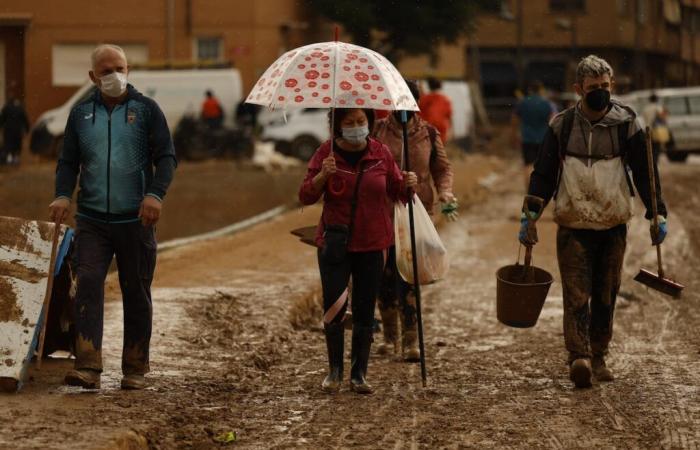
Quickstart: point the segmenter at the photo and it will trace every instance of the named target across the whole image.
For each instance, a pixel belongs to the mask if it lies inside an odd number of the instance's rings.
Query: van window
[[[697,95],[693,96],[689,96],[688,99],[690,107],[690,113],[694,115],[700,115],[700,95]]]
[[[686,115],[688,114],[688,110],[687,106],[686,97],[667,97],[664,101],[664,105],[668,111],[671,116]]]

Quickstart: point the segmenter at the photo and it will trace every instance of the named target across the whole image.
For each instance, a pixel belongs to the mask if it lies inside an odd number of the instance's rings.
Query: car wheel
[[[303,135],[294,139],[291,144],[291,155],[300,159],[304,161],[308,161],[313,155],[318,147],[319,147],[320,143],[315,137],[308,135]]]
[[[688,152],[672,151],[668,151],[667,150],[666,155],[669,160],[673,162],[684,162],[687,160],[688,156]]]

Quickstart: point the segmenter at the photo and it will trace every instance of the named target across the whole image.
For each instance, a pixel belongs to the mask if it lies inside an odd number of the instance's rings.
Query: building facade
[[[258,75],[285,49],[302,44],[305,30],[303,11],[295,0],[262,0],[250,1],[210,0],[123,0],[117,4],[100,0],[88,2],[79,0],[48,1],[44,0],[3,0],[0,4],[0,103],[10,96],[22,97],[32,121],[44,111],[62,104],[88,79],[90,51],[100,42],[117,43],[125,48],[130,64],[176,66],[198,61],[232,64],[241,71],[245,89],[251,88]]]
[[[491,109],[512,105],[516,88],[526,86],[529,81],[539,80],[552,90],[561,92],[572,91],[576,64],[581,57],[593,53],[607,59],[614,68],[619,91],[659,87],[697,85],[700,81],[700,0],[504,0],[499,4],[495,1],[493,10],[482,15],[472,48],[473,76],[480,79],[486,99]]]

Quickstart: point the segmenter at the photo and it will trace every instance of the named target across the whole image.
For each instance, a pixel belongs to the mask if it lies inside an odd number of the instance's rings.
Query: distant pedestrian
[[[555,112],[550,101],[542,95],[543,86],[541,82],[535,81],[529,87],[527,95],[518,102],[513,112],[511,122],[511,142],[514,148],[520,148],[524,166],[526,184],[541,145],[547,131],[549,121]]]
[[[652,141],[654,161],[658,163],[658,157],[661,152],[666,150],[666,146],[670,143],[672,137],[667,122],[668,112],[664,106],[660,104],[657,94],[653,92],[649,99],[649,103],[643,108],[642,115],[646,126],[650,127]]]
[[[352,277],[352,312],[351,389],[357,393],[368,394],[374,392],[366,379],[371,344],[373,337],[375,300],[378,294],[387,250],[394,242],[392,222],[386,206],[387,197],[393,201],[408,200],[406,188],[416,186],[417,178],[414,172],[400,172],[387,146],[368,136],[374,121],[373,109],[336,109],[330,124],[333,142],[327,141],[318,148],[309,163],[307,173],[299,191],[299,199],[303,205],[314,204],[323,196],[323,208],[315,240],[318,247],[318,258],[323,294],[324,314],[323,318],[329,362],[329,373],[323,382],[322,389],[327,392],[337,392],[343,377],[344,331],[343,320],[348,300],[348,284]]]
[[[3,145],[0,149],[0,164],[8,163],[9,164],[19,164],[19,160],[22,147],[23,136],[28,132],[30,127],[26,112],[20,100],[16,98],[10,98],[0,111],[0,126],[3,130]]]
[[[436,201],[434,194],[434,190],[445,214],[453,213],[457,203],[453,194],[453,172],[439,132],[417,114],[408,111],[408,139],[411,168],[417,174],[419,182],[415,188],[416,193],[429,213],[433,213]],[[416,302],[413,286],[402,279],[397,270],[395,246],[391,245],[382,283],[379,306],[382,322],[384,341],[378,348],[379,353],[393,353],[398,346],[399,319],[401,324],[401,353],[404,361],[419,362],[416,309]],[[396,161],[402,166],[403,156],[403,131],[399,113],[395,112],[384,119],[377,121],[373,134],[376,139],[387,145]],[[406,80],[408,86],[417,102],[420,98],[418,87],[414,81]]]
[[[612,381],[614,377],[605,360],[613,332],[613,319],[626,245],[628,222],[632,215],[634,187],[646,208],[646,219],[653,220],[645,134],[632,108],[610,98],[614,86],[613,69],[604,59],[591,55],[581,60],[576,71],[576,92],[582,99],[577,104],[554,117],[549,126],[530,180],[529,194],[543,199],[545,204],[555,198],[554,219],[559,226],[557,234],[557,253],[563,289],[565,347],[568,352],[569,376],[577,387],[590,387],[592,375],[599,381]],[[652,244],[662,243],[666,235],[666,208],[662,198],[657,168],[654,163],[652,168],[656,173],[656,187],[660,227],[650,227]],[[533,246],[538,240],[535,221],[523,210],[519,238],[525,246]],[[539,205],[529,205],[530,211],[539,212]]]
[[[452,105],[450,100],[442,91],[442,82],[434,77],[430,77],[427,81],[430,92],[420,97],[419,106],[421,116],[438,130],[443,142],[448,142],[451,138],[452,114]]]
[[[128,68],[125,52],[118,46],[103,43],[92,52],[92,69],[88,74],[97,88],[71,110],[65,130],[64,143],[57,166],[55,200],[50,204],[51,220],[63,222],[67,217],[78,178],[80,183],[77,205],[74,263],[77,280],[75,319],[76,332],[75,355],[75,368],[66,375],[65,384],[93,389],[99,388],[102,369],[102,349],[105,279],[115,254],[124,309],[124,340],[122,358],[122,389],[143,389],[146,384],[144,375],[150,371],[149,356],[152,321],[151,287],[156,261],[155,225],[159,220],[162,202],[174,174],[176,161],[170,133],[163,113],[155,101],[144,96],[127,82]]]
[[[221,128],[223,123],[225,113],[219,101],[211,90],[207,90],[205,93],[205,99],[202,104],[201,109],[201,117],[211,131],[213,130]]]

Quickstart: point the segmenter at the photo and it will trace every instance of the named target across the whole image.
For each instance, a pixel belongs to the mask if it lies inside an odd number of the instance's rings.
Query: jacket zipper
[[[595,126],[591,125],[589,129],[588,149],[589,158],[588,161],[588,166],[592,168],[592,141],[593,127]]]
[[[111,117],[112,111],[108,111],[108,149],[107,172],[107,222],[109,222],[109,217],[111,209],[110,201],[111,183],[110,179],[111,177]]]

